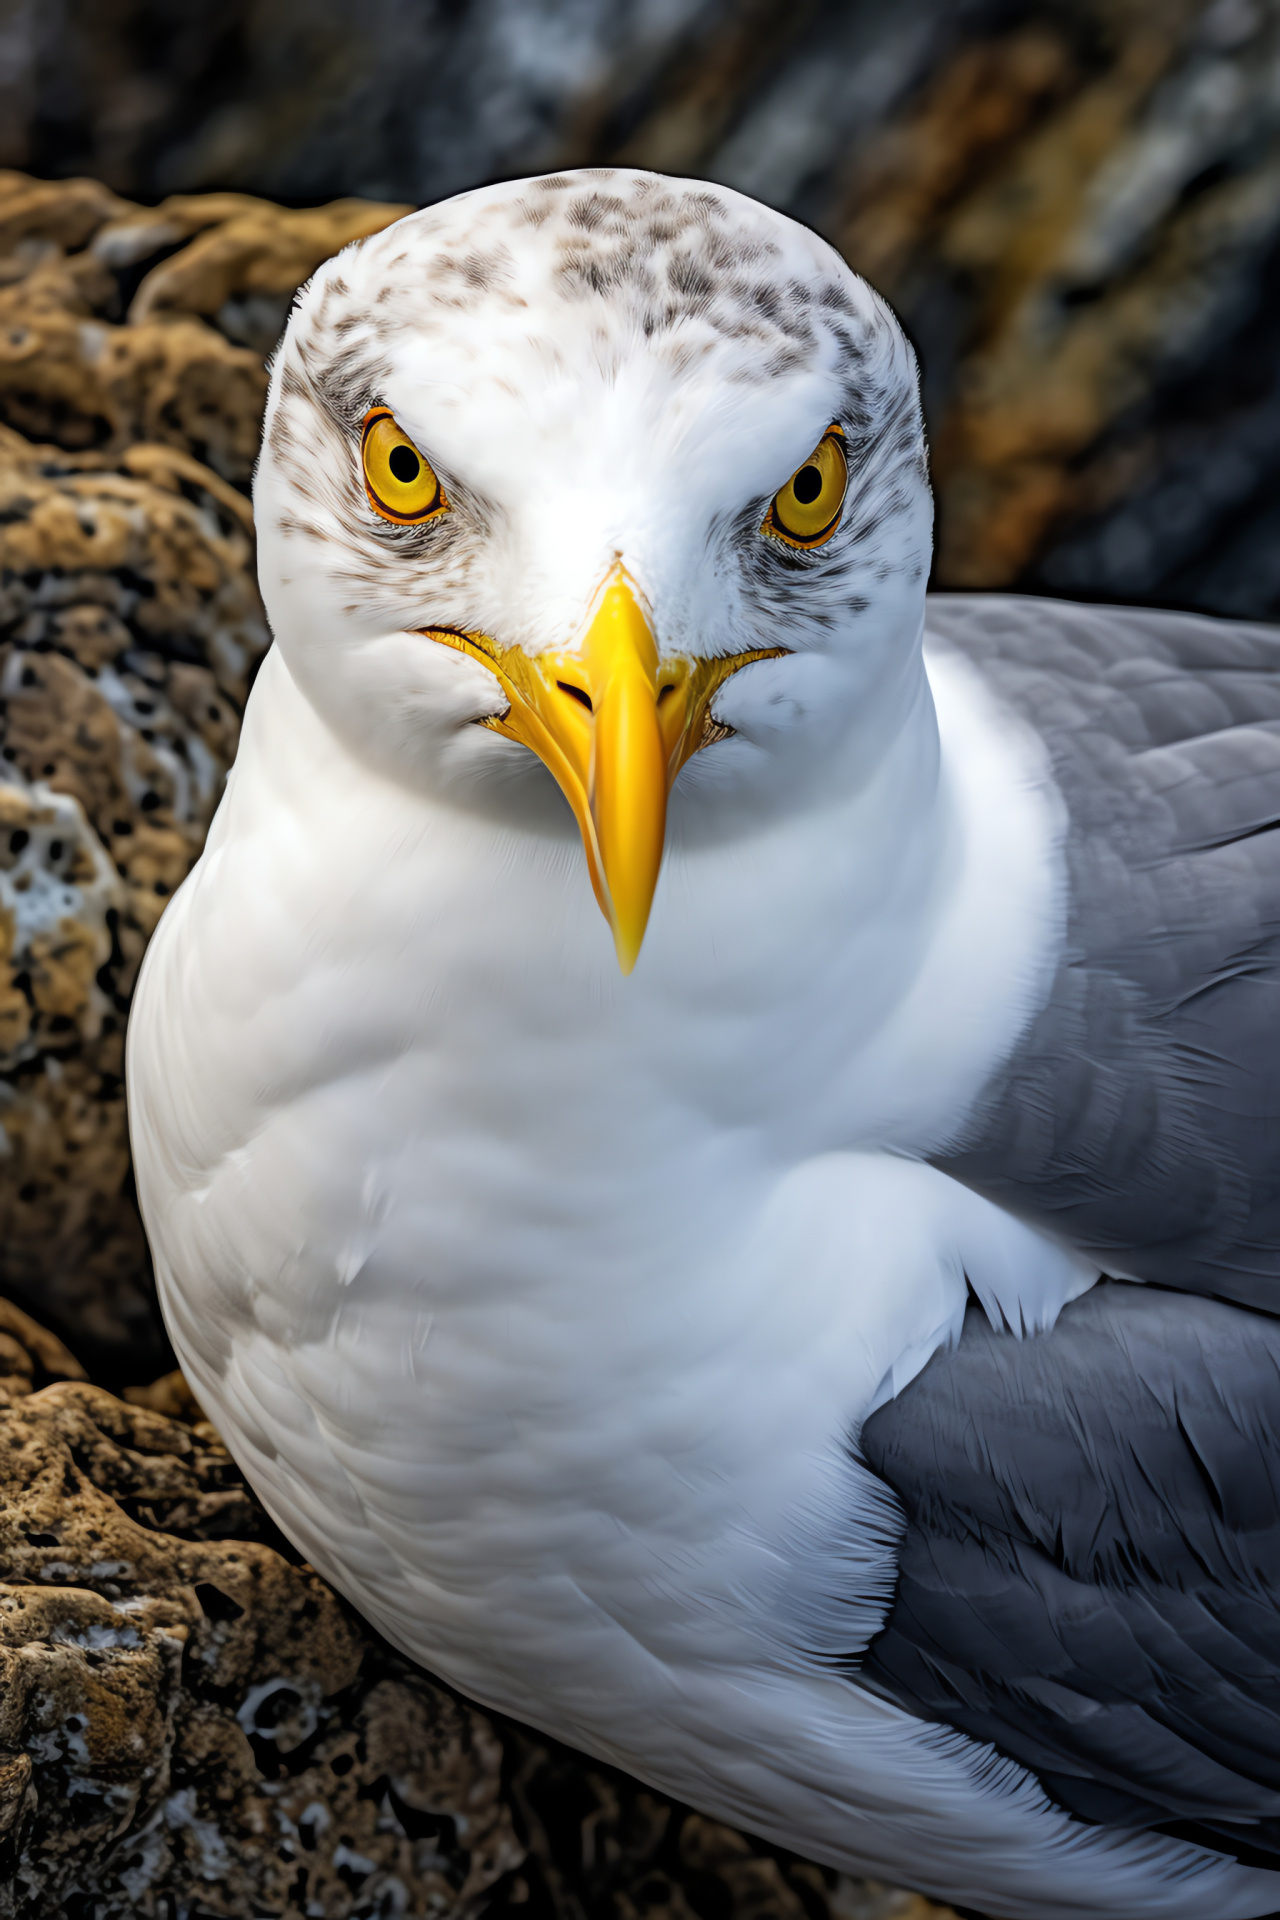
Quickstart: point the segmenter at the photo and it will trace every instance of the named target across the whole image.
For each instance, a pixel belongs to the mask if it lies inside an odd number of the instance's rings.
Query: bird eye
[[[362,462],[369,505],[382,517],[396,524],[418,524],[448,510],[448,503],[433,469],[386,409],[376,407],[365,416],[362,433]]]
[[[774,497],[762,530],[794,546],[809,548],[819,546],[835,532],[848,485],[848,468],[842,429],[833,423],[809,458]]]

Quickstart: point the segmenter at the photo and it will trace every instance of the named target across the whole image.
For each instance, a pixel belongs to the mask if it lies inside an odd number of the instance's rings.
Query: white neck
[[[559,838],[471,817],[383,780],[349,754],[315,715],[274,651],[258,679],[230,789],[210,840],[211,853],[246,822],[267,827],[285,859],[324,849],[301,919],[338,954],[362,957],[366,921],[394,929],[386,998],[349,1009],[367,1044],[426,1045],[459,1062],[458,1119],[485,1096],[469,1079],[476,1053],[514,1063],[536,1035],[546,1037],[529,1083],[509,1074],[505,1125],[554,1160],[571,1151],[607,1165],[624,1131],[634,1151],[637,1111],[623,1090],[640,1074],[664,1160],[671,1136],[659,1117],[752,1129],[787,1158],[877,1140],[920,1153],[939,1143],[940,1119],[966,1105],[1043,995],[1045,953],[1060,921],[1059,820],[1033,743],[1002,722],[965,664],[947,657],[916,673],[876,763],[827,807],[794,810],[772,828],[717,844],[691,845],[690,816],[699,803],[696,760],[673,794],[669,848],[644,949],[633,977],[621,979],[567,810]],[[280,882],[289,891],[306,883],[296,864]]]

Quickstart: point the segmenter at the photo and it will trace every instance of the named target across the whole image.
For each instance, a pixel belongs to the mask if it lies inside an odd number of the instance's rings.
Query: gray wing
[[[1018,1214],[1047,1224],[1115,1271],[1278,1310],[1280,1273],[1280,631],[1189,616],[1078,606],[1029,598],[932,597],[927,633],[971,658],[1002,700],[1026,717],[1047,745],[1070,818],[1068,940],[1049,1002],[936,1165]]]
[[[1280,1323],[1222,1303],[1106,1281],[1064,1312],[1054,1333],[1022,1340],[992,1332],[982,1313],[971,1309],[957,1350],[935,1355],[918,1379],[865,1424],[861,1446],[869,1466],[897,1493],[907,1516],[894,1609],[858,1669],[859,1679],[916,1713],[990,1742],[1034,1771],[1058,1803],[1091,1822],[1169,1829],[1248,1857],[1280,1851]]]

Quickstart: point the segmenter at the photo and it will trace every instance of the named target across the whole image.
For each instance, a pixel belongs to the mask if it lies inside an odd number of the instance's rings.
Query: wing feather
[[[931,645],[958,648],[974,661],[1000,698],[1041,734],[1067,809],[1068,924],[1065,947],[1047,1004],[935,1164],[1012,1211],[1049,1225],[1120,1274],[1280,1309],[1280,632],[1191,616],[1078,606],[1019,598],[933,597],[927,622]]]
[[[866,1422],[861,1443],[867,1463],[896,1492],[908,1517],[894,1607],[857,1676],[912,1711],[962,1730],[1029,1766],[1066,1809],[1089,1821],[1182,1830],[1190,1821],[1214,1844],[1280,1855],[1280,1322],[1212,1300],[1106,1281],[1064,1311],[1053,1333],[1021,1340],[993,1332],[981,1311],[971,1308],[958,1349],[935,1356],[915,1383]]]

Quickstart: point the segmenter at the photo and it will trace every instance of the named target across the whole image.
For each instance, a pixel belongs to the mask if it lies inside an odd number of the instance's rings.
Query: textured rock
[[[267,383],[262,358],[280,334],[292,295],[317,265],[352,240],[385,225],[407,209],[351,200],[312,210],[288,210],[245,195],[177,196],[154,208],[132,207],[92,181],[40,182],[9,172],[0,176],[0,420],[33,440],[116,455],[136,441],[167,445],[189,454],[237,485],[247,484],[256,454]]]
[[[251,473],[265,398],[265,372],[259,357],[196,319],[114,328],[94,319],[78,281],[61,260],[41,264],[21,280],[0,291],[0,420],[33,440],[54,442],[67,449],[99,448],[116,454],[137,439],[164,443],[195,455],[229,480],[245,483]]]
[[[134,329],[160,315],[197,314],[215,320],[225,333],[267,352],[279,337],[295,291],[317,266],[350,242],[382,228],[413,208],[348,198],[318,209],[290,210],[247,195],[209,194],[172,197],[154,209],[140,209],[103,227],[93,241],[94,256],[114,266],[130,267],[176,245],[181,249],[150,268],[131,302],[128,317]]]
[[[177,1374],[121,1400],[89,1384],[62,1344],[0,1299],[0,1916],[34,1920],[59,1911],[97,1920],[172,1920],[172,1916],[413,1917],[462,1920],[482,1910],[496,1916],[726,1916],[726,1920],[947,1920],[920,1898],[834,1876],[765,1848],[465,1704],[388,1651],[282,1543]]]
[[[267,635],[252,576],[251,522],[245,499],[186,454],[164,446],[135,446],[117,458],[32,447],[11,433],[0,436],[0,1075],[0,1274],[6,1287],[93,1346],[157,1345],[144,1248],[131,1196],[122,1083],[124,1017],[145,944],[166,901],[197,856],[236,744],[240,711]]]

